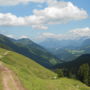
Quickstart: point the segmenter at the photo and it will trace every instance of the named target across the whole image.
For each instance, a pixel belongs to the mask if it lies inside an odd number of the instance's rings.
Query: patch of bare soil
[[[3,90],[25,90],[17,77],[12,71],[3,65],[4,64],[0,62],[0,71],[2,76]]]

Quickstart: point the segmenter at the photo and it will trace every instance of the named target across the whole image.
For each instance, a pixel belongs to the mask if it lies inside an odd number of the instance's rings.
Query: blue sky
[[[77,7],[81,10],[85,9],[84,10],[86,13],[87,11],[88,17],[83,18],[84,16],[81,15],[82,18],[80,20],[75,20],[76,18],[75,16],[75,19],[70,18],[73,20],[63,23],[62,22],[58,20],[59,23],[52,24],[48,24],[48,22],[45,22],[44,24],[45,26],[42,26],[42,28],[40,29],[41,26],[40,26],[36,27],[37,26],[35,22],[34,21],[36,29],[31,27],[33,26],[29,25],[25,25],[27,26],[21,25],[5,25],[1,24],[0,27],[0,33],[2,33],[9,36],[16,38],[24,37],[26,36],[35,41],[37,41],[42,40],[42,36],[45,40],[45,38],[49,38],[56,35],[60,36],[61,34],[63,35],[73,30],[79,29],[82,30],[84,28],[88,28],[89,30],[90,22],[90,7],[89,3],[90,5],[90,0],[58,0],[58,2],[62,2],[63,1],[67,2],[71,2],[73,5]],[[17,16],[15,17],[20,17],[33,16],[34,14],[34,12],[35,8],[38,12],[37,13],[41,10],[43,10],[48,7],[52,7],[50,6],[49,6],[47,2],[42,3],[40,2],[36,3],[38,2],[28,2],[27,4],[21,3],[19,3],[15,5],[6,4],[4,5],[0,5],[0,13],[4,15],[4,14],[11,13],[11,14]],[[47,19],[49,20],[47,21],[53,22],[54,20]],[[60,20],[64,21],[64,20],[60,18]],[[44,27],[47,26],[49,28]],[[6,21],[6,20],[7,19],[3,20]],[[42,25],[42,23],[39,24]],[[82,33],[82,32],[83,31],[79,32]],[[57,37],[56,37],[54,38],[59,38]],[[2,1],[4,0],[0,0]],[[43,27],[44,29],[42,29]],[[52,6],[53,8],[53,5]],[[34,27],[34,24],[33,25]]]

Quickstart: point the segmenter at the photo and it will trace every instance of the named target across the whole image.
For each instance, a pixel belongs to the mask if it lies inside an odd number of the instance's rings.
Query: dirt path
[[[3,90],[25,90],[17,77],[13,72],[9,69],[1,62],[0,63],[0,70],[2,78]],[[8,52],[5,52],[3,56],[8,54]],[[0,57],[0,59],[1,59],[1,58]]]

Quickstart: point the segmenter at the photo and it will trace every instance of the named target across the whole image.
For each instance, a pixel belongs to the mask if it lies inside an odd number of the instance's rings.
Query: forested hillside
[[[56,63],[61,63],[62,61],[55,56],[50,53],[45,49],[32,41],[28,39],[14,40],[16,39],[9,38],[3,35],[0,35],[0,47],[3,48],[14,51],[28,57],[33,59],[35,61],[44,66],[48,68],[52,68],[52,66],[58,64]]]

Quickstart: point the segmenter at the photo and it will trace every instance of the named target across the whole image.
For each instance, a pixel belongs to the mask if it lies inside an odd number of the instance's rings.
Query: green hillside
[[[90,86],[90,54],[84,54],[82,55],[76,59],[72,61],[60,64],[59,64],[55,66],[56,70],[56,71],[59,75],[59,71],[58,73],[57,69],[62,69],[63,71],[64,76],[66,76],[70,78],[74,78],[79,80],[83,82],[89,86]]]
[[[36,62],[42,65],[43,66],[48,67],[46,68],[51,68],[58,63],[59,63],[63,62],[61,60],[57,58],[53,55],[47,51],[47,50],[35,43],[29,39],[21,39],[17,40],[10,38],[9,38],[5,36],[0,34],[0,47],[6,49],[11,50],[15,52],[19,53],[32,59]]]
[[[49,70],[36,63],[32,60],[26,57],[11,51],[9,52],[6,50],[0,48],[0,56],[3,56],[2,60],[1,58],[0,61],[1,61],[9,68],[14,72],[15,72],[18,77],[19,78],[26,89],[27,90],[90,90],[90,88],[88,87],[84,84],[76,80],[69,79],[65,78],[56,79],[54,78],[58,76],[57,75]],[[0,81],[1,83],[1,79]],[[8,54],[5,54],[6,53]]]

